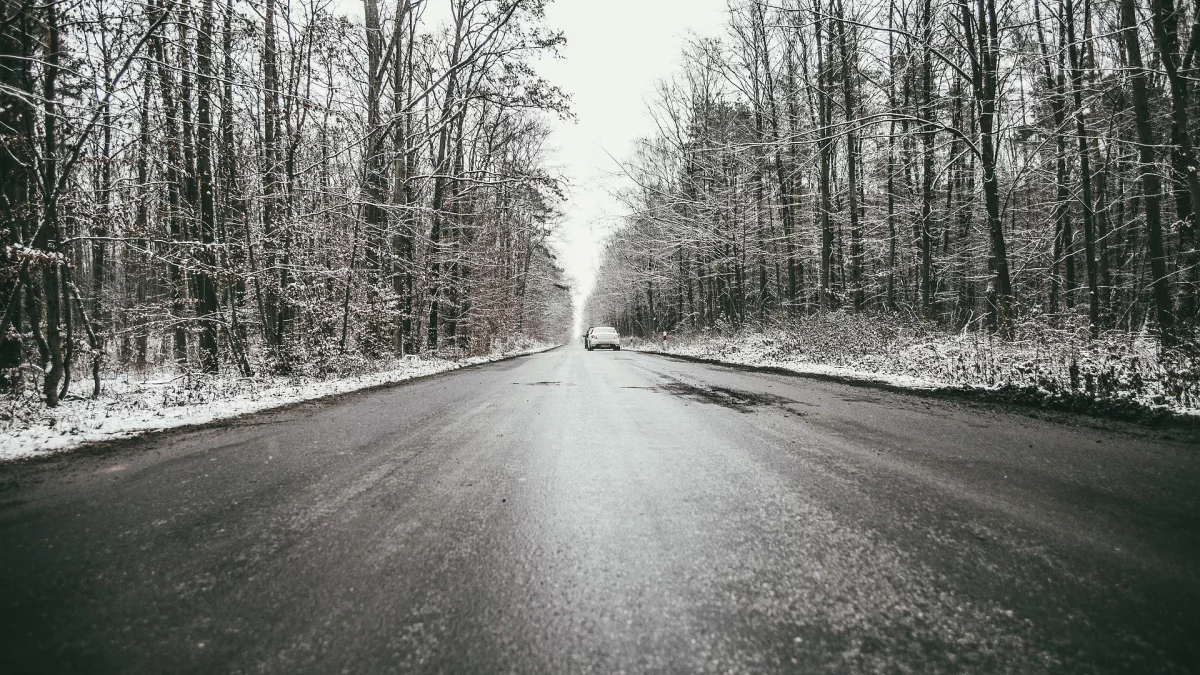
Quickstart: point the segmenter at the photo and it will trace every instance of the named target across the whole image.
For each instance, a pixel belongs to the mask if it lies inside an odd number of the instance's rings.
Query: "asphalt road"
[[[250,417],[219,427],[163,434],[37,462],[0,465],[0,673],[744,672],[1197,672],[1200,668],[1200,449],[1150,431],[1076,426],[998,410],[787,376],[748,372],[635,353],[589,352],[573,347]]]

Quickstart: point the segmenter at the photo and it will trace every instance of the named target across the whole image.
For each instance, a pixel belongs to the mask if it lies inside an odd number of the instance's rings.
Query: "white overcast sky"
[[[539,73],[571,95],[575,121],[555,122],[553,141],[556,164],[572,184],[560,246],[561,262],[578,283],[577,296],[591,290],[605,234],[620,214],[620,206],[607,196],[619,168],[613,158],[624,161],[631,153],[635,140],[653,133],[653,123],[645,108],[657,81],[671,76],[680,62],[681,51],[691,35],[715,36],[722,32],[727,10],[726,0],[555,0],[547,9],[547,25],[564,32],[567,42],[560,60],[543,60],[538,67]]]

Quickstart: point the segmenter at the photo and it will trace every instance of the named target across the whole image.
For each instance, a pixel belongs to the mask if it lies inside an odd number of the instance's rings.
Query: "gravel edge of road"
[[[5,475],[39,466],[67,461],[78,457],[108,454],[130,444],[140,442],[150,437],[162,437],[230,426],[239,422],[259,415],[276,414],[305,405],[333,403],[342,399],[387,389],[400,387],[438,377],[512,360],[549,352],[566,346],[562,344],[527,352],[507,355],[494,359],[438,372],[420,375],[397,381],[372,384],[356,389],[289,402],[269,408],[214,419],[204,422],[157,429],[152,428],[126,436],[87,443],[43,454],[0,460],[0,493],[16,485],[13,481],[6,479]]]
[[[833,383],[959,403],[1020,414],[1058,423],[1143,434],[1150,432],[1178,432],[1186,434],[1186,438],[1167,436],[1164,440],[1180,440],[1200,445],[1200,418],[1163,410],[1150,409],[1139,405],[1095,401],[1084,397],[1065,398],[1040,396],[1031,391],[1012,388],[994,390],[971,387],[940,386],[928,388],[908,387],[881,380],[793,370],[780,366],[755,365],[660,351],[635,349],[630,351],[665,358],[717,366],[749,372],[766,373]]]

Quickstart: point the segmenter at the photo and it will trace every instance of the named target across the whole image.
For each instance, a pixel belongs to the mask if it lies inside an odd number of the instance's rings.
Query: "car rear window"
[[[595,328],[592,332],[594,336],[601,337],[605,337],[614,336],[617,334],[614,328],[608,327],[604,327],[600,328]]]

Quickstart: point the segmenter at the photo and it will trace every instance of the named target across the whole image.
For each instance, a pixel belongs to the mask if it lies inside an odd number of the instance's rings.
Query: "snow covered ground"
[[[910,375],[901,375],[887,372],[783,358],[770,354],[769,346],[770,340],[761,334],[735,339],[725,338],[712,340],[694,339],[686,340],[670,339],[665,349],[660,342],[639,341],[630,346],[632,350],[648,352],[661,352],[733,364],[784,369],[801,374],[828,376],[918,390],[932,390],[953,385],[949,383]]]
[[[89,398],[93,381],[86,377],[73,383],[70,395],[53,410],[27,400],[3,400],[0,404],[9,408],[0,412],[0,462],[70,449],[89,443],[119,439],[154,431],[226,419],[298,402],[449,371],[471,365],[548,350],[556,345],[529,342],[511,350],[455,360],[412,356],[373,363],[361,373],[343,377],[267,376],[241,378],[231,374],[216,376],[168,374],[143,377],[124,375],[102,380],[102,393],[97,399]]]
[[[783,327],[700,332],[667,338],[666,352],[734,364],[780,368],[803,374],[814,374],[920,390],[950,388],[1018,392],[1037,402],[1068,401],[1077,404],[1092,402],[1189,415],[1200,415],[1196,362],[1184,359],[1164,361],[1152,336],[1104,336],[1094,340],[1079,331],[1030,329],[1008,341],[977,333],[949,334],[911,326],[890,325],[870,319],[834,313]],[[662,351],[662,341],[631,340],[629,348],[645,351]]]

